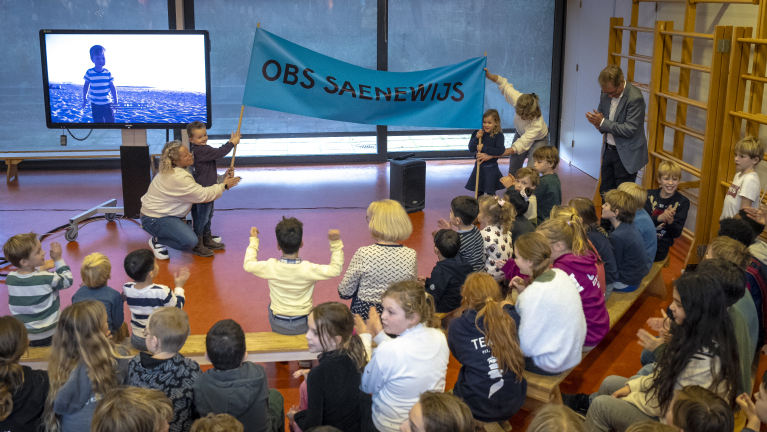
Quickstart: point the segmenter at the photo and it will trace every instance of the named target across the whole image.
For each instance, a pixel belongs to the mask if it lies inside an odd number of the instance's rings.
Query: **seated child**
[[[197,362],[182,355],[178,352],[183,346],[190,332],[189,321],[186,312],[177,308],[157,308],[150,316],[146,329],[146,344],[149,352],[141,352],[129,362],[129,385],[144,388],[161,390],[170,400],[173,406],[173,415],[169,423],[170,432],[181,432],[189,430],[196,415],[193,405],[194,401],[193,384],[202,373]]]
[[[626,429],[626,432],[680,432],[676,427],[654,421],[647,420],[649,421],[644,421],[635,423],[630,426]]]
[[[528,203],[526,211],[524,213],[524,217],[528,219],[534,227],[537,226],[537,200],[534,194],[534,189],[539,185],[539,174],[534,168],[521,168],[516,173],[516,177],[509,175],[501,179],[502,184],[508,188],[514,187],[514,190]],[[507,189],[506,194],[510,194],[511,190]]]
[[[207,144],[208,138],[205,122],[195,121],[188,124],[186,128],[190,145],[190,150],[194,158],[192,169],[193,176],[196,182],[204,187],[209,187],[219,183],[216,166],[216,160],[225,157],[239,142],[242,135],[237,132],[233,132],[229,141],[217,149]],[[223,250],[226,246],[213,238],[211,227],[211,222],[214,211],[214,201],[203,203],[192,204],[193,229],[198,238],[198,245],[193,248],[191,252],[196,255],[207,257],[214,255],[212,250]]]
[[[609,239],[612,245],[618,271],[618,280],[607,286],[605,296],[608,300],[613,290],[624,292],[632,292],[638,288],[642,280],[647,273],[646,268],[647,256],[643,241],[641,236],[632,224],[636,213],[634,200],[628,193],[615,189],[604,194],[604,203],[602,207],[602,217],[611,223],[613,230],[610,234]]]
[[[49,387],[49,381],[47,372],[43,370],[34,370],[28,366],[19,364],[19,360],[26,354],[29,343],[26,328],[23,323],[13,316],[1,316],[0,321],[0,362],[4,365],[0,370],[0,430],[7,431],[23,431],[35,432],[42,429],[41,421]]]
[[[111,264],[108,258],[100,253],[93,253],[84,258],[81,268],[81,276],[83,284],[74,295],[71,303],[75,303],[86,300],[97,300],[103,303],[107,311],[107,317],[110,331],[114,341],[118,343],[123,340],[117,336],[121,334],[121,328],[125,326],[124,317],[124,299],[121,293],[106,285],[111,276]]]
[[[758,432],[761,428],[761,422],[767,423],[767,371],[765,371],[759,386],[759,390],[754,395],[754,403],[748,393],[743,393],[737,397],[736,402],[746,415],[747,419],[746,427],[741,432]]]
[[[268,313],[269,321],[272,331],[284,335],[294,335],[305,334],[307,330],[307,316],[313,305],[313,294],[316,282],[339,276],[343,270],[344,254],[339,231],[331,229],[328,233],[331,255],[330,265],[320,265],[301,260],[299,250],[303,245],[303,225],[297,218],[283,218],[276,226],[277,247],[283,254],[281,260],[271,259],[258,261],[257,256],[259,247],[258,228],[252,227],[250,234],[250,244],[245,253],[244,270],[268,281],[271,301]]]
[[[246,361],[247,355],[244,332],[238,323],[230,319],[218,321],[211,327],[206,336],[206,357],[214,367],[198,377],[194,384],[194,405],[200,415],[205,416],[210,413],[219,414],[225,413],[232,415],[243,424],[246,432],[284,432],[284,399],[277,390],[269,389],[265,369],[261,365]]]
[[[505,276],[502,268],[505,262],[511,258],[513,254],[511,234],[514,219],[516,215],[513,205],[500,198],[493,196],[480,197],[479,202],[480,210],[478,217],[484,242],[486,256],[485,271],[492,276],[499,283],[503,281]]]
[[[193,424],[190,432],[243,432],[244,429],[242,423],[232,416],[228,414],[221,414],[215,415],[210,412],[207,416],[196,420]]]
[[[121,387],[109,391],[99,402],[93,417],[92,427],[85,429],[94,432],[152,432],[167,431],[170,420],[173,414],[173,410],[171,402],[162,392],[158,390],[135,387]]]
[[[589,241],[596,250],[604,266],[605,287],[618,281],[618,271],[613,249],[608,233],[599,225],[599,220],[596,214],[595,204],[589,199],[580,197],[571,199],[567,204],[574,209],[581,219]]]
[[[475,432],[475,425],[468,407],[461,399],[448,393],[433,391],[426,391],[420,395],[419,400],[410,410],[407,419],[403,421],[399,429],[402,432]]]
[[[644,205],[647,200],[647,193],[643,187],[633,182],[625,182],[619,185],[618,190],[626,192],[635,200],[635,217],[632,223],[641,236],[643,240],[644,247],[647,257],[646,273],[649,273],[652,267],[657,248],[657,238],[655,226],[650,216],[644,209]]]
[[[359,248],[352,258],[341,283],[337,286],[340,299],[353,299],[350,308],[353,313],[359,315],[366,320],[371,306],[375,306],[379,314],[383,311],[381,304],[381,296],[390,284],[407,280],[415,281],[417,277],[417,268],[416,251],[397,242],[408,239],[412,231],[412,222],[400,203],[393,200],[381,200],[371,203],[367,210],[368,229],[376,244]]]
[[[527,432],[586,432],[585,426],[581,418],[571,409],[566,406],[557,404],[547,404],[537,411],[530,425],[527,429]]]
[[[733,410],[724,399],[715,393],[698,385],[691,385],[675,391],[670,407],[667,411],[665,419],[667,424],[675,426],[681,431],[696,432],[714,432],[733,431],[735,427],[734,414]]]
[[[172,292],[167,286],[153,283],[153,279],[158,275],[159,270],[154,253],[148,249],[139,249],[128,254],[124,261],[124,267],[126,274],[135,281],[127,283],[123,286],[123,292],[126,297],[126,302],[131,312],[131,324],[132,330],[131,343],[133,347],[142,351],[146,351],[145,332],[147,321],[154,310],[161,307],[174,307],[183,308],[185,300],[183,287],[190,275],[188,268],[183,268],[178,272],[174,274],[175,288]]]
[[[469,144],[469,151],[476,157],[482,154],[493,156],[500,156],[505,152],[504,137],[501,126],[500,117],[496,109],[489,109],[484,113],[482,128],[472,133]],[[474,168],[466,184],[465,188],[470,191],[474,191],[478,186],[477,196],[481,196],[485,194],[495,195],[495,191],[505,188],[499,180],[503,177],[498,166],[497,159],[493,158],[488,159],[478,165],[475,163]],[[479,175],[476,173],[479,168]]]
[[[5,281],[8,291],[8,303],[11,314],[24,322],[28,332],[29,346],[34,347],[50,346],[60,315],[60,304],[59,291],[70,287],[73,281],[72,273],[62,258],[62,249],[58,242],[51,242],[50,258],[54,261],[55,272],[51,273],[36,269],[45,264],[45,254],[35,233],[15,235],[6,242],[3,249],[6,259],[18,269],[9,273]]]
[[[471,264],[462,260],[458,253],[460,246],[460,237],[455,231],[444,229],[438,231],[434,237],[434,251],[438,258],[438,262],[433,269],[430,278],[419,277],[418,281],[434,299],[436,313],[447,313],[459,308],[461,304],[461,288],[467,276],[473,272]]]
[[[677,190],[681,177],[681,167],[673,161],[662,161],[658,168],[658,181],[661,186],[657,189],[647,190],[647,200],[644,205],[644,209],[651,217],[656,229],[657,239],[657,248],[654,262],[663,261],[668,254],[670,247],[674,245],[674,240],[680,236],[683,232],[691,202]]]
[[[578,290],[570,277],[563,270],[549,268],[551,263],[551,250],[548,239],[542,233],[534,232],[522,236],[515,245],[516,255],[515,261],[521,273],[529,277],[529,283],[517,276],[511,282],[514,288],[520,293],[515,307],[520,317],[519,334],[520,346],[525,356],[526,370],[540,375],[556,375],[579,364],[587,332],[587,324]]]
[[[512,244],[522,235],[536,230],[533,224],[525,215],[530,206],[531,202],[526,200],[524,196],[518,191],[508,189],[504,195],[504,200],[511,203],[515,210],[515,217],[513,222],[511,231],[512,239]]]
[[[90,430],[99,397],[126,383],[129,359],[127,350],[120,352],[124,347],[114,345],[108,338],[106,310],[101,302],[94,300],[87,300],[69,306],[63,310],[54,335],[48,362],[48,374],[50,382],[50,390],[45,406],[44,422],[46,430],[75,431]]]
[[[552,208],[556,205],[561,205],[562,200],[561,185],[558,175],[554,172],[560,161],[557,149],[553,146],[545,146],[537,149],[534,154],[536,171],[541,174],[538,187],[535,188],[534,194],[537,199],[538,224],[548,219]]]
[[[755,171],[755,167],[762,161],[764,154],[764,147],[760,139],[749,136],[737,142],[735,146],[735,157],[736,173],[731,185],[728,190],[724,201],[723,208],[720,220],[726,218],[735,216],[741,208],[759,208],[760,200],[761,183],[758,175]]]
[[[439,218],[438,223],[439,229],[451,229],[455,225],[460,238],[460,243],[459,256],[461,256],[462,260],[471,264],[474,271],[483,271],[486,258],[482,235],[477,227],[473,225],[479,213],[479,205],[477,199],[467,196],[458,196],[451,201],[451,209],[449,221]]]

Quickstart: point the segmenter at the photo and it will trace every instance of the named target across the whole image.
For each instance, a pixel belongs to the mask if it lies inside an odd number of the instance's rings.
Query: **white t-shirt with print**
[[[723,210],[720,219],[735,217],[738,213],[741,207],[741,201],[742,197],[752,200],[751,208],[759,208],[760,190],[760,181],[757,172],[752,172],[747,174],[736,173],[734,180],[728,190],[724,201]]]

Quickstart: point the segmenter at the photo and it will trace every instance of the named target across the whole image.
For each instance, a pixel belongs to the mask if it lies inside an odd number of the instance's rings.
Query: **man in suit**
[[[648,163],[648,150],[644,124],[645,112],[645,100],[640,90],[625,80],[621,69],[617,66],[607,66],[600,74],[598,79],[602,92],[598,110],[586,113],[587,118],[603,135],[600,194],[616,188],[623,182],[635,182],[638,171]]]

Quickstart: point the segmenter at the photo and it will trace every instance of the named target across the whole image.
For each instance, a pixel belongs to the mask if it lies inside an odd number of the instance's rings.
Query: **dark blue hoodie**
[[[427,278],[425,284],[426,291],[434,297],[436,313],[445,313],[453,311],[461,306],[461,288],[467,276],[473,272],[473,268],[471,264],[461,259],[459,254],[454,257],[438,261],[431,273],[431,277]]]

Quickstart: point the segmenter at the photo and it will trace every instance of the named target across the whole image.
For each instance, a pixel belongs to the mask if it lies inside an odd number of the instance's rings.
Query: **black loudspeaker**
[[[407,159],[403,160],[390,160],[390,199],[398,201],[403,205],[407,213],[411,213],[423,210],[425,205],[425,183],[426,165],[424,160],[418,159]]]
[[[150,161],[150,154],[148,146],[120,146],[124,215],[126,217],[136,219],[140,217],[141,201],[141,197],[147,192],[151,182]]]

